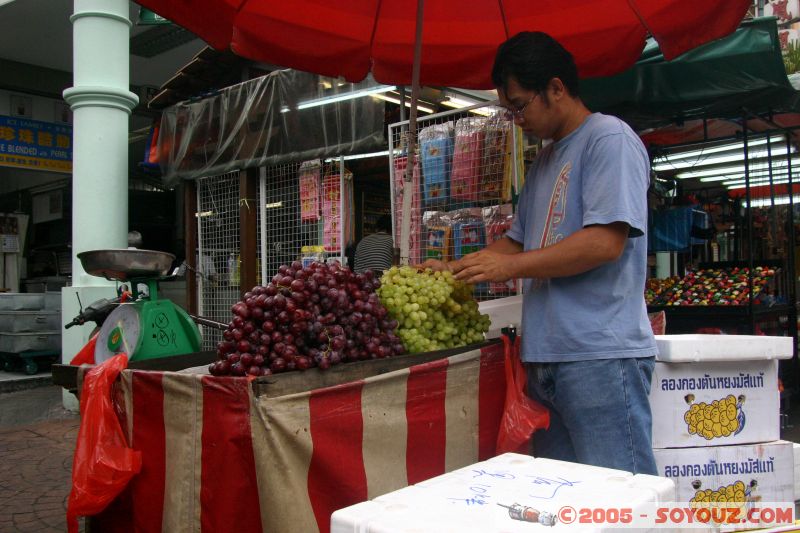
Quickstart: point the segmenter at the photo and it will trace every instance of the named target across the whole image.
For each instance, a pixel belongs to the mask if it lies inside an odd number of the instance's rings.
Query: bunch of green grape
[[[381,285],[377,291],[382,303],[389,313],[390,317],[398,322],[397,333],[409,353],[425,352],[477,343],[484,340],[484,333],[489,330],[490,322],[488,315],[480,315],[477,302],[473,299],[472,286],[456,280],[450,272],[419,271],[411,267],[391,267],[381,278]]]

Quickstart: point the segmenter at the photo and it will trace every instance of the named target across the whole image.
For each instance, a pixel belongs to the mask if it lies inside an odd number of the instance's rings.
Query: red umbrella
[[[744,16],[752,0],[426,0],[422,41],[421,81],[422,85],[491,88],[490,69],[498,43],[523,30],[543,30],[559,40],[575,57],[582,77],[609,76],[630,67],[638,58],[648,32],[654,36],[668,60],[692,48],[732,32]],[[415,38],[416,2],[405,0],[283,0],[139,0],[140,4],[192,31],[218,50],[230,47],[242,57],[330,76],[342,76],[349,81],[360,81],[371,71],[377,81],[394,85],[410,85]]]
[[[239,55],[250,59],[358,82],[370,72],[381,83],[412,86],[407,153],[414,153],[416,132],[416,103],[420,85],[491,88],[490,71],[498,44],[522,30],[542,30],[560,41],[574,56],[582,78],[616,74],[632,66],[639,57],[648,33],[657,40],[664,55],[669,60],[692,48],[734,31],[753,0],[427,0],[338,0],[139,0],[140,4],[195,33],[217,49],[230,48]],[[402,243],[407,258],[409,187],[404,187]],[[412,165],[407,165],[405,180],[410,182]]]

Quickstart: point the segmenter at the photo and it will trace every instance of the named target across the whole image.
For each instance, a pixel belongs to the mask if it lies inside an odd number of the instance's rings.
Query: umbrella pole
[[[417,7],[416,30],[412,75],[412,86],[407,139],[407,160],[404,177],[404,183],[402,201],[402,211],[400,257],[400,263],[406,266],[409,262],[409,252],[411,224],[411,209],[413,190],[412,186],[413,170],[416,160],[415,156],[417,140],[417,105],[420,89],[420,73],[424,0],[417,0]]]

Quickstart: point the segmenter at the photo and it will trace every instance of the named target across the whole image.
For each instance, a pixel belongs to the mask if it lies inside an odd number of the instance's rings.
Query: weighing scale
[[[95,362],[99,364],[119,353],[126,353],[131,361],[160,358],[200,351],[201,343],[200,333],[195,323],[186,311],[169,300],[158,300],[158,281],[164,278],[176,256],[165,252],[130,248],[85,251],[77,255],[83,267],[88,274],[130,284],[132,296],[130,302],[122,303],[108,315],[98,332],[95,353]],[[141,285],[146,286],[147,290],[140,290]]]

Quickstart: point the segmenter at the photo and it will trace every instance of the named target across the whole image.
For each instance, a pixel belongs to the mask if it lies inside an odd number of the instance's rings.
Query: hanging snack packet
[[[486,226],[486,241],[488,245],[502,238],[511,227],[513,222],[512,207],[509,203],[501,206],[495,206],[484,208],[483,213]],[[517,293],[517,286],[518,280],[512,279],[505,282],[491,282],[489,285],[489,292],[494,295],[513,294]]]
[[[457,121],[455,127],[455,135],[453,159],[450,186],[451,197],[455,200],[469,202],[478,200],[481,171],[486,119],[482,117],[465,117]]]
[[[482,199],[500,201],[503,187],[506,146],[506,139],[510,131],[509,122],[499,113],[488,118],[485,124],[482,173],[480,187]]]
[[[442,124],[437,124],[424,128],[419,134],[423,176],[424,180],[424,197],[426,206],[445,205],[448,198],[448,187],[450,175],[453,146],[453,122]]]
[[[425,228],[423,245],[425,249],[423,260],[434,259],[444,261],[449,261],[452,257],[451,228],[449,224],[449,218],[446,213],[438,212],[426,212],[424,219],[424,228]]]

